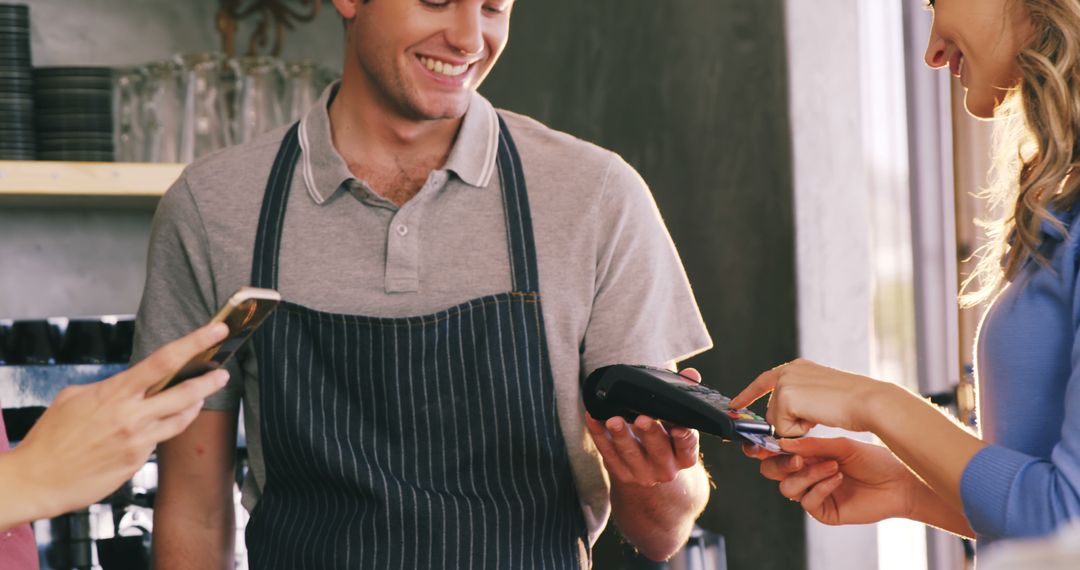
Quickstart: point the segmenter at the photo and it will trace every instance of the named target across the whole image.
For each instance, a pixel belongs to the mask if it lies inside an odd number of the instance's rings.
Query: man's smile
[[[456,77],[462,75],[470,68],[472,64],[468,63],[454,65],[455,64],[426,56],[418,56],[417,57],[421,64],[430,71],[449,77]]]

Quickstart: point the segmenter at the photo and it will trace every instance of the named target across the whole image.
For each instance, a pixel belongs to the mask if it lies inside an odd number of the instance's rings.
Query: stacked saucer
[[[112,69],[105,67],[41,67],[33,69],[33,85],[36,125],[37,157],[41,160],[55,160],[109,162],[114,160],[114,147],[112,109]]]
[[[29,160],[35,158],[34,105],[32,86],[29,11],[26,5],[0,4],[0,160]]]

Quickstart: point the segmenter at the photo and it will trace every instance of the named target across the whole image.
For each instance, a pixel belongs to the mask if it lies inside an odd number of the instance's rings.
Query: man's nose
[[[450,47],[464,54],[479,54],[485,47],[482,30],[482,3],[460,3],[456,18],[451,28],[446,31],[446,37]]]

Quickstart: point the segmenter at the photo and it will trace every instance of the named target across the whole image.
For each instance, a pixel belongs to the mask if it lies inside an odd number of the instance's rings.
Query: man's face
[[[462,117],[467,109],[471,91],[475,90],[487,75],[504,49],[508,39],[510,14],[514,0],[370,0],[355,3],[355,15],[348,27],[349,42],[358,63],[361,82],[378,98],[402,116],[414,120],[432,120]]]

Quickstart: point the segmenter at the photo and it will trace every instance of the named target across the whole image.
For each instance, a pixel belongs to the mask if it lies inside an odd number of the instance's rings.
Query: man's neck
[[[463,119],[417,120],[403,117],[400,113],[388,110],[388,104],[375,98],[371,90],[362,88],[357,82],[345,77],[329,110],[333,145],[348,163],[421,162],[443,164],[451,149]]]

